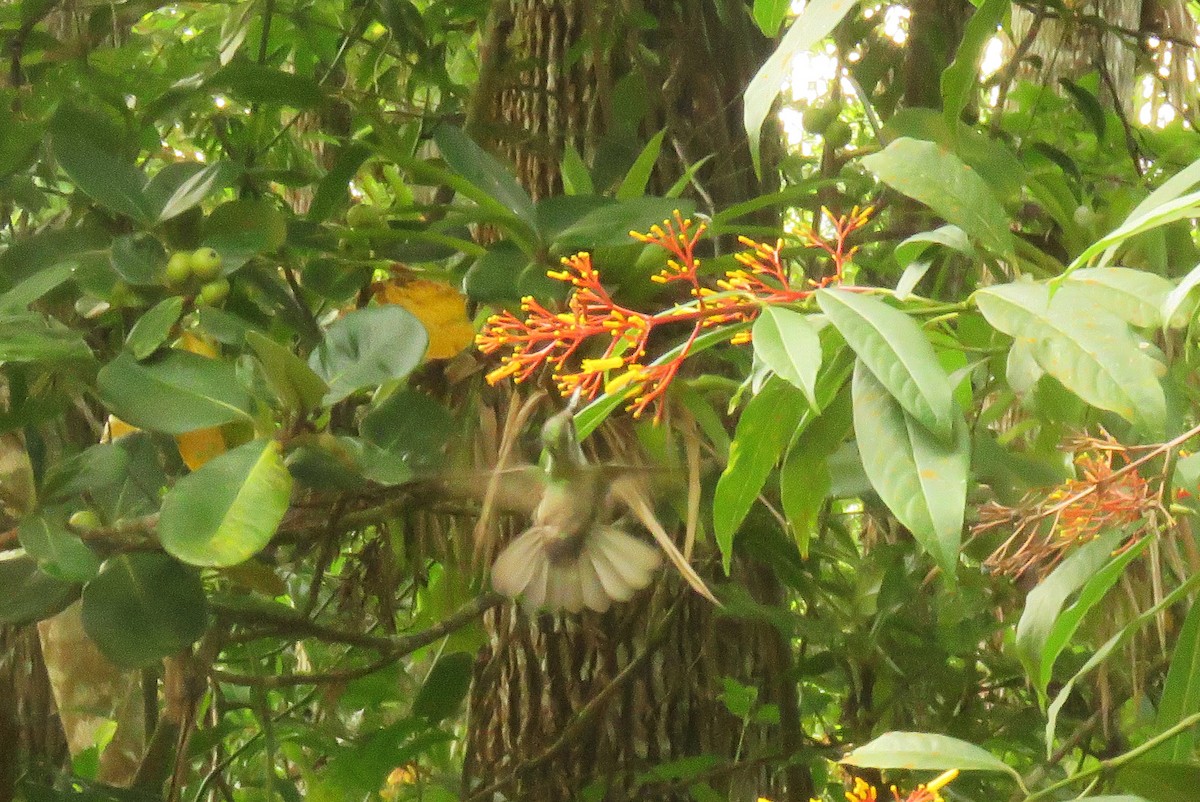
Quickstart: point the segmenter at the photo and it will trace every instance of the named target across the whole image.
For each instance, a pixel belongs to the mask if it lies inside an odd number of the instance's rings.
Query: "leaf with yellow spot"
[[[183,461],[191,471],[195,471],[212,459],[226,452],[228,447],[220,426],[195,430],[180,434],[175,438]],[[214,342],[186,330],[176,343],[175,348],[209,358],[217,358],[219,353]],[[114,431],[113,438],[117,437]]]
[[[466,298],[454,287],[448,283],[425,279],[413,279],[406,281],[392,281],[379,286],[375,294],[377,302],[389,304],[398,304],[418,318],[428,332],[429,342],[426,359],[447,359],[456,355],[472,344],[475,334],[473,325],[466,312]]]

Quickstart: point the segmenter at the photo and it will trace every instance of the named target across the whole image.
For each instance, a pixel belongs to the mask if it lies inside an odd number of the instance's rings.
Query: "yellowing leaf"
[[[114,415],[109,415],[107,429],[108,437],[105,442],[115,441],[125,436],[139,431],[138,428],[127,423]]]
[[[210,460],[226,452],[228,447],[220,427],[211,427],[184,433],[176,436],[176,441],[183,461],[191,471],[195,471]],[[218,350],[214,343],[193,333],[185,331],[174,346],[179,349],[210,358],[217,358]]]
[[[418,318],[428,332],[429,342],[426,359],[448,359],[458,354],[473,342],[474,328],[466,313],[466,298],[454,287],[447,283],[424,279],[388,282],[377,286],[375,297],[381,303],[398,304]]]

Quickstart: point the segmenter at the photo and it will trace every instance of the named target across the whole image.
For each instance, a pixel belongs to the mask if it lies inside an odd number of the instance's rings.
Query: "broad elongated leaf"
[[[308,218],[315,222],[322,222],[349,204],[349,184],[371,151],[364,145],[355,143],[342,148],[329,171],[318,184],[313,201],[309,208]]]
[[[76,266],[74,262],[68,261],[56,264],[35,273],[17,284],[0,296],[0,315],[7,312],[16,313],[23,312],[32,303],[62,284],[70,278]]]
[[[1200,265],[1197,265],[1185,276],[1179,282],[1168,294],[1163,300],[1161,310],[1161,318],[1165,326],[1187,325],[1188,320],[1176,320],[1180,312],[1184,308],[1186,300],[1193,289],[1200,284]]]
[[[311,108],[319,104],[323,98],[323,92],[320,86],[314,79],[251,62],[238,60],[230,62],[215,73],[207,83],[210,89],[223,90],[245,102],[283,105],[301,109]]]
[[[616,194],[617,200],[630,200],[643,196],[660,153],[663,140],[667,129],[663,129],[650,139],[628,171],[617,190]]]
[[[170,219],[196,206],[214,193],[230,185],[237,176],[238,170],[231,162],[218,162],[202,166],[174,189],[158,211],[157,217],[160,222]]]
[[[881,499],[943,570],[948,581],[953,582],[961,540],[970,457],[969,433],[961,418],[955,420],[951,445],[943,444],[923,426],[907,416],[901,406],[860,359],[856,364],[853,381],[854,431],[864,470]]]
[[[928,206],[950,223],[957,225],[985,247],[999,255],[1010,256],[1014,253],[1014,244],[1008,225],[1008,217],[998,199],[978,173],[951,152],[936,143],[902,137],[889,144],[883,151],[863,158],[862,163],[882,181],[898,191]],[[914,169],[913,165],[921,165],[921,169]]]
[[[1097,306],[1111,312],[1135,327],[1148,328],[1164,325],[1163,307],[1173,287],[1170,281],[1156,274],[1145,271],[1119,267],[1079,269],[1069,276],[1068,283],[1074,291],[1083,297],[1092,299]]]
[[[1141,795],[1117,797],[1118,802],[1145,802],[1179,802],[1193,797],[1197,788],[1200,788],[1200,766],[1192,760],[1169,762],[1154,759],[1153,752],[1145,759],[1139,759],[1122,767],[1116,774],[1115,783],[1119,789]]]
[[[101,398],[113,413],[126,422],[137,427],[177,435],[238,420],[250,420],[252,401],[248,393],[238,382],[233,364],[178,350],[172,350],[162,356],[139,364],[130,353],[123,353],[101,370],[97,380]]]
[[[147,178],[138,168],[112,153],[91,136],[88,119],[65,111],[57,115],[51,125],[51,143],[56,161],[78,189],[112,211],[129,217],[143,224],[150,224],[157,216],[146,195]]]
[[[1073,552],[1044,580],[1029,594],[1016,633],[1016,643],[1019,655],[1044,705],[1054,664],[1085,616],[1104,596],[1119,578],[1123,569],[1148,544],[1147,539],[1114,558],[1112,552],[1126,534],[1122,531],[1112,531]],[[1064,610],[1065,603],[1078,590],[1079,594],[1075,602]]]
[[[990,287],[975,294],[979,309],[995,328],[1030,346],[1031,355],[1038,365],[1072,392],[1091,405],[1114,412],[1154,436],[1165,428],[1166,400],[1158,377],[1163,371],[1161,364],[1148,354],[1126,324],[1079,293],[1067,282],[1051,295],[1048,285],[1023,282]]]
[[[398,305],[387,305],[357,310],[349,313],[329,327],[322,342],[310,356],[309,365],[330,387],[322,402],[328,406],[345,398],[355,391],[404,378],[419,364],[427,349],[428,337],[425,329],[416,317]]]
[[[796,55],[809,50],[828,36],[836,26],[858,3],[845,0],[811,0],[792,24],[782,41],[751,81],[743,95],[743,121],[755,170],[761,174],[760,150],[763,126],[777,97],[790,73]]]
[[[440,125],[434,133],[434,139],[446,162],[453,170],[506,209],[533,231],[537,231],[537,219],[533,203],[529,195],[519,184],[510,170],[481,148],[461,130],[449,125]]]
[[[1145,212],[1132,214],[1119,226],[1084,250],[1068,266],[1066,274],[1083,267],[1097,256],[1103,254],[1096,266],[1105,267],[1115,254],[1118,246],[1133,236],[1173,222],[1194,216],[1200,208],[1200,192],[1193,192],[1163,203]]]
[[[945,735],[917,732],[888,732],[849,753],[839,761],[849,765],[884,769],[937,770],[951,769],[1004,772],[1019,778],[1017,771],[989,752],[968,742]]]
[[[198,470],[182,478],[164,498],[159,523],[159,535],[164,548],[181,561],[197,566],[220,567],[236,565],[256,554],[269,542],[288,508],[292,483],[291,477],[283,463],[279,442],[268,439],[252,441],[207,462]]]
[[[948,443],[952,441],[957,413],[950,384],[928,340],[918,326],[905,314],[873,298],[840,290],[820,290],[817,294],[818,304],[865,365],[907,413],[942,441]]]
[[[307,413],[318,408],[324,395],[329,389],[327,384],[298,356],[288,349],[256,331],[248,331],[246,337],[246,342],[255,352],[261,363],[268,382],[284,408],[294,412]]]
[[[167,339],[182,313],[184,299],[180,296],[171,296],[158,303],[139,317],[127,336],[125,346],[135,359],[141,360],[153,354]]]
[[[650,197],[642,197],[621,201],[610,202],[585,214],[554,237],[553,250],[559,253],[569,252],[582,247],[594,248],[600,245],[623,245],[629,243],[628,231],[645,231],[651,226],[671,217],[677,209],[685,218],[695,213],[695,204],[691,200]]]
[[[439,722],[455,713],[461,705],[470,687],[472,669],[474,662],[473,655],[462,652],[455,652],[441,656],[434,665],[413,702],[413,715],[434,722]]]
[[[69,530],[58,516],[45,512],[25,518],[19,528],[20,541],[28,554],[37,560],[40,568],[47,573],[70,582],[82,583],[95,576],[100,566],[100,561],[92,550],[75,534]]]
[[[217,250],[222,258],[222,274],[228,274],[236,270],[253,256],[274,252],[282,246],[287,236],[287,221],[283,214],[267,199],[241,199],[220,205],[209,215],[205,222],[203,244]]]
[[[755,0],[753,6],[753,16],[756,23],[765,36],[772,38],[777,35],[791,6],[790,0]]]
[[[1193,604],[1190,609],[1176,639],[1175,646],[1159,705],[1156,726],[1160,732],[1168,729],[1186,717],[1200,712],[1200,604]],[[1153,759],[1183,763],[1193,759],[1198,738],[1197,731],[1193,728],[1174,737],[1154,749],[1148,756]]]
[[[943,112],[948,126],[955,130],[961,114],[968,105],[979,78],[979,68],[984,49],[995,34],[998,26],[1011,6],[1010,0],[984,0],[975,10],[967,24],[952,64],[944,70],[941,76],[941,92],[943,100]]]
[[[749,402],[739,418],[727,465],[717,483],[713,504],[713,520],[715,536],[727,573],[731,562],[734,536],[769,477],[809,406],[802,396],[783,379],[773,378]]]
[[[453,419],[448,409],[425,394],[408,388],[394,393],[367,414],[362,423],[361,434],[367,441],[381,449],[397,456],[411,468],[419,470],[434,467],[441,461],[442,450],[453,430]]]
[[[45,363],[91,362],[93,358],[92,352],[79,332],[72,330],[52,319],[35,313],[17,314],[0,314],[0,363]]]
[[[818,529],[819,516],[832,486],[829,464],[829,458],[842,444],[852,429],[852,406],[848,388],[844,388],[832,403],[792,441],[780,471],[780,496],[783,510],[801,555],[807,559],[809,542]]]
[[[815,390],[817,375],[821,365],[822,353],[820,338],[817,331],[804,315],[784,308],[766,306],[754,324],[752,340],[756,355],[778,375],[801,390],[813,408],[817,408]]]
[[[894,253],[897,263],[906,267],[919,258],[932,246],[940,245],[972,257],[976,256],[975,250],[963,229],[954,225],[946,225],[930,231],[920,232],[909,237],[896,246]]]
[[[85,631],[106,657],[116,665],[136,668],[150,665],[168,656],[176,654],[197,640],[207,627],[207,601],[198,574],[168,556],[154,552],[133,552],[112,557],[105,561],[98,575],[86,584],[83,591],[82,621]]]
[[[49,574],[39,568],[37,560],[20,549],[0,554],[0,624],[13,625],[23,625],[49,617],[66,608],[78,594],[78,584]]]

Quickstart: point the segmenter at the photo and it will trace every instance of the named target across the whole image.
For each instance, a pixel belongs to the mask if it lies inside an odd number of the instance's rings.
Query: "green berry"
[[[222,258],[216,250],[210,247],[202,247],[193,252],[190,257],[190,263],[192,272],[199,281],[208,282],[219,277],[221,272]]]
[[[353,229],[365,229],[380,228],[386,225],[385,213],[380,207],[366,204],[358,204],[350,208],[346,214],[346,223]]]
[[[73,513],[68,520],[69,526],[77,530],[88,530],[100,527],[102,523],[98,515],[92,509],[82,509]]]
[[[169,286],[180,287],[186,285],[192,276],[191,254],[183,252],[175,252],[171,256],[166,266],[165,277]]]
[[[802,125],[807,132],[814,134],[824,134],[829,127],[838,117],[840,109],[831,104],[829,105],[815,105],[805,109],[802,115]]]
[[[222,303],[228,296],[230,292],[230,283],[227,278],[221,277],[202,286],[198,295],[197,300],[198,304],[212,306]]]
[[[824,138],[826,146],[835,149],[840,149],[846,146],[851,140],[851,131],[850,127],[846,122],[836,118],[824,131]]]

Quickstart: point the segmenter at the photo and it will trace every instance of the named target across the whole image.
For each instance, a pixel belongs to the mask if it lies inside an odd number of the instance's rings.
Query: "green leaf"
[[[21,544],[29,555],[37,560],[39,568],[46,573],[74,583],[82,583],[95,576],[100,566],[100,561],[92,550],[75,534],[66,527],[60,517],[43,511],[39,514],[27,517],[22,521],[18,530]]]
[[[368,442],[399,457],[414,470],[426,470],[437,466],[442,460],[442,451],[454,430],[453,417],[448,409],[426,394],[410,389],[401,389],[389,396],[367,414],[362,423],[361,434]]]
[[[963,523],[970,458],[969,434],[964,421],[955,416],[952,445],[946,446],[910,417],[870,370],[859,360],[856,364],[853,380],[854,428],[864,470],[881,499],[943,570],[948,582],[954,582]]]
[[[1187,717],[1200,712],[1200,604],[1193,603],[1176,638],[1174,650],[1158,707],[1156,726],[1160,732],[1168,729]],[[1158,746],[1148,754],[1153,759],[1183,763],[1193,760],[1198,739],[1197,728],[1176,735]]]
[[[516,300],[519,296],[516,286],[518,278],[530,264],[530,258],[512,242],[502,241],[495,244],[468,269],[463,279],[463,289],[471,300],[481,303]]]
[[[779,93],[790,75],[796,55],[809,50],[826,38],[836,26],[858,3],[845,0],[812,0],[794,21],[779,45],[753,78],[743,94],[743,120],[756,173],[762,175],[760,152],[763,126]]]
[[[89,119],[63,109],[51,122],[51,146],[56,160],[76,188],[113,212],[129,217],[144,225],[152,224],[157,215],[146,197],[147,180],[144,173],[109,150],[91,134]]]
[[[1059,84],[1071,96],[1082,115],[1086,119],[1096,135],[1097,140],[1103,142],[1107,125],[1107,116],[1103,107],[1097,97],[1089,91],[1073,81],[1061,77]]]
[[[197,169],[191,176],[178,185],[158,210],[157,219],[160,222],[168,220],[198,205],[212,194],[231,185],[239,173],[238,167],[229,162],[216,162]]]
[[[946,444],[952,442],[958,412],[953,399],[953,390],[925,334],[907,315],[874,298],[841,290],[822,289],[817,292],[817,303],[860,359],[908,414]]]
[[[143,286],[160,286],[167,258],[166,253],[160,242],[152,236],[127,235],[113,239],[109,257],[109,262],[113,270],[129,284]]]
[[[1149,541],[1145,540],[1114,558],[1112,552],[1128,534],[1122,530],[1105,532],[1099,539],[1086,544],[1072,553],[1044,580],[1030,593],[1016,631],[1016,649],[1044,706],[1054,663],[1065,648],[1087,612],[1095,606],[1119,578],[1125,566]],[[1080,590],[1077,601],[1064,610],[1066,600]]]
[[[139,364],[130,353],[123,353],[101,370],[97,379],[100,396],[112,413],[133,426],[175,435],[198,429],[217,426],[237,420],[251,421],[252,399],[238,381],[233,364],[182,351],[172,350],[157,358]]]
[[[595,194],[593,182],[587,166],[578,151],[571,142],[566,142],[560,170],[564,186],[564,192],[571,196],[589,196]]]
[[[447,164],[456,172],[515,216],[533,231],[537,232],[537,221],[533,202],[528,194],[517,181],[509,168],[503,165],[480,147],[461,130],[453,126],[442,124],[435,130],[433,138]]]
[[[887,732],[865,745],[853,750],[838,762],[849,765],[885,769],[987,771],[1004,772],[1019,778],[1017,771],[987,751],[966,741],[939,734],[916,732]]]
[[[217,70],[205,84],[211,90],[222,90],[244,102],[287,106],[299,109],[313,108],[323,101],[323,92],[320,86],[314,79],[248,61],[234,61]]]
[[[1161,364],[1147,353],[1125,322],[1097,306],[1067,283],[1051,295],[1048,285],[1021,282],[990,287],[975,293],[976,304],[992,326],[1028,346],[1036,363],[1073,393],[1093,406],[1114,412],[1155,437],[1165,429],[1166,399],[1158,377],[1163,371]]]
[[[1010,8],[1011,0],[983,0],[976,9],[967,23],[953,63],[941,73],[941,90],[944,116],[948,125],[952,130],[956,129],[960,116],[969,103],[978,81],[980,61],[986,46],[995,35],[998,27]]]
[[[977,254],[965,231],[956,225],[945,225],[933,230],[921,232],[910,236],[895,247],[894,256],[898,264],[905,267],[918,259],[933,245],[940,245],[959,252],[971,258],[976,258]]]
[[[993,192],[979,174],[951,152],[935,143],[902,137],[892,142],[881,152],[864,157],[861,162],[882,181],[898,191],[928,206],[947,221],[958,226],[985,247],[999,255],[1011,258],[1014,253],[1014,245],[1005,210]]]
[[[1151,272],[1120,267],[1078,269],[1069,275],[1068,284],[1084,298],[1091,299],[1096,306],[1114,314],[1135,327],[1148,328],[1166,325],[1162,310],[1174,286],[1169,280]]]
[[[299,356],[258,331],[250,330],[245,336],[246,343],[252,348],[262,364],[267,381],[283,408],[293,412],[308,413],[318,408],[324,395],[329,391],[328,385]]]
[[[149,666],[168,656],[177,654],[197,640],[207,628],[208,609],[203,587],[197,573],[163,554],[154,552],[133,552],[114,556],[105,561],[98,575],[84,586],[82,597],[82,620],[86,633],[108,659],[119,666],[134,668]]]
[[[1190,758],[1179,762],[1166,762],[1153,759],[1139,759],[1121,767],[1115,777],[1115,783],[1118,788],[1141,795],[1114,798],[1121,801],[1143,802],[1143,798],[1152,802],[1179,802],[1194,797],[1196,789],[1200,787],[1200,766]]]
[[[352,311],[332,324],[326,332],[324,340],[311,354],[308,365],[330,386],[321,403],[328,407],[360,389],[379,386],[385,382],[404,378],[421,362],[428,344],[428,336],[424,327],[416,317],[398,305],[386,305]]]
[[[21,549],[0,553],[0,624],[11,625],[23,625],[47,618],[65,609],[78,595],[78,584],[46,573],[38,567],[38,562]]]
[[[822,361],[821,341],[816,329],[804,315],[785,308],[766,306],[752,328],[752,340],[756,355],[776,374],[801,390],[814,410],[819,409],[815,393],[817,375]]]
[[[691,200],[650,197],[641,198],[610,202],[585,214],[554,237],[552,251],[556,253],[573,252],[581,248],[595,248],[602,245],[621,245],[630,243],[629,231],[647,231],[650,226],[671,218],[677,209],[686,218],[695,213],[695,204]]]
[[[1145,211],[1131,213],[1121,225],[1082,251],[1068,266],[1064,275],[1068,274],[1088,264],[1097,256],[1103,254],[1096,266],[1105,267],[1115,254],[1117,246],[1133,236],[1176,221],[1194,217],[1200,208],[1200,192],[1194,192],[1165,202]]]
[[[234,271],[255,255],[271,253],[278,250],[284,244],[287,234],[287,219],[268,199],[237,199],[219,206],[206,218],[202,244],[218,251],[222,258],[222,273],[226,275]]]
[[[80,333],[66,327],[53,319],[36,313],[22,314],[0,314],[0,364],[92,362],[92,352]]]
[[[24,313],[28,306],[70,279],[76,267],[74,262],[69,261],[56,264],[41,270],[24,279],[0,296],[0,313]]]
[[[792,441],[780,471],[780,498],[785,516],[802,557],[807,559],[809,542],[818,530],[819,516],[832,487],[828,458],[842,445],[852,428],[852,407],[848,388],[844,388],[824,411]]]
[[[1186,326],[1191,320],[1179,314],[1192,290],[1200,284],[1200,265],[1197,265],[1185,276],[1180,281],[1163,300],[1161,311],[1161,318],[1165,326]]]
[[[154,353],[167,339],[182,313],[184,299],[180,296],[170,296],[142,314],[134,324],[126,338],[125,347],[137,360],[142,360]]]
[[[370,154],[370,150],[363,144],[351,143],[340,150],[332,166],[318,184],[308,212],[308,220],[315,222],[322,222],[349,205],[349,184],[363,163]]]
[[[652,137],[640,153],[617,189],[616,196],[617,200],[630,200],[644,196],[649,181],[661,150],[662,143],[666,132],[665,127]]]
[[[456,714],[469,690],[474,662],[473,655],[463,652],[455,652],[441,656],[429,672],[413,703],[412,715],[436,723]]]
[[[730,566],[734,536],[754,503],[808,408],[805,399],[782,379],[772,378],[750,401],[740,416],[730,451],[729,460],[717,483],[713,503],[713,522],[715,536],[727,574]]]
[[[288,508],[292,484],[291,476],[283,463],[279,442],[272,439],[258,439],[242,445],[207,462],[198,470],[180,479],[164,498],[158,528],[164,550],[183,562],[204,567],[225,567],[238,564],[255,555],[269,543]]]
[[[791,7],[791,0],[754,0],[753,9],[753,17],[763,34],[769,38],[776,37]]]

